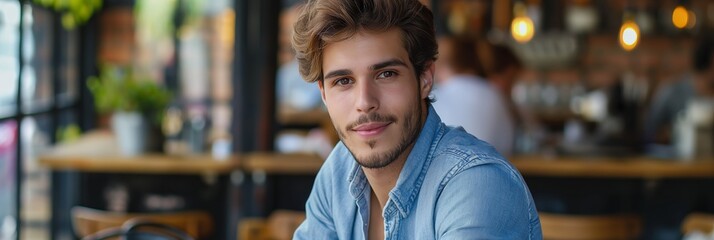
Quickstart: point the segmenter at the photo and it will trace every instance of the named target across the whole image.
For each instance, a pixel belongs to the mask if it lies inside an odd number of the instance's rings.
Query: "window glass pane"
[[[18,52],[19,40],[20,4],[16,1],[0,1],[0,77],[0,100],[0,116],[6,116],[14,113],[15,109],[15,102],[17,94],[17,86],[19,70]]]
[[[175,54],[175,47],[173,38],[175,29],[173,21],[176,5],[178,1],[162,1],[140,0],[136,2],[134,13],[135,15],[136,32],[135,37],[137,52],[135,68],[142,73],[158,81],[165,81],[168,73],[166,72],[174,60]]]
[[[48,169],[41,167],[38,163],[37,156],[41,154],[49,148],[50,142],[52,135],[49,131],[51,126],[51,119],[50,115],[46,114],[35,117],[31,117],[25,118],[22,122],[22,138],[23,160],[22,206],[21,211],[22,219],[22,239],[49,239],[49,227],[51,214],[50,187],[50,174]]]
[[[0,239],[12,239],[16,236],[15,229],[17,216],[15,216],[16,204],[15,200],[16,194],[16,186],[15,175],[17,160],[16,162],[17,126],[15,121],[0,122],[0,231]]]
[[[55,19],[50,11],[46,9],[27,4],[25,9],[26,13],[23,22],[24,33],[23,46],[24,65],[22,82],[23,112],[32,112],[47,108],[52,100],[52,89],[53,67],[52,61],[54,36],[53,35],[53,24]]]
[[[134,66],[137,71],[169,86],[181,86],[174,95],[183,107],[184,116],[200,126],[201,138],[195,145],[202,146],[209,146],[212,140],[230,139],[230,102],[232,98],[232,87],[231,78],[232,74],[235,16],[231,0],[205,0],[171,1],[137,0],[135,12],[137,59]],[[181,9],[182,26],[175,26],[176,9]],[[206,147],[193,148],[193,151],[207,151]],[[174,44],[176,40],[179,44],[177,50]],[[180,69],[176,70],[176,60]]]

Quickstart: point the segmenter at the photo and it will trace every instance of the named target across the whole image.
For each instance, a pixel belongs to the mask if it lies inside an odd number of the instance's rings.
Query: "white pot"
[[[122,155],[133,156],[138,155],[145,152],[145,144],[146,124],[144,119],[139,112],[115,112],[112,116],[111,122],[112,129],[116,137],[120,152]]]

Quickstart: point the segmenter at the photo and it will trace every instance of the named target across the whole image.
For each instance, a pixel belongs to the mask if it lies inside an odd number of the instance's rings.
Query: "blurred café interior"
[[[172,226],[197,239],[289,239],[304,217],[305,203],[318,170],[338,139],[316,86],[301,80],[290,43],[292,25],[303,1],[295,0],[0,0],[0,239],[79,239],[145,220]],[[545,239],[714,239],[714,72],[712,34],[714,30],[714,0],[420,0],[433,11],[441,50],[436,68],[463,58],[448,56],[468,52],[477,77],[500,95],[501,108],[513,130],[501,151],[525,178],[539,211]],[[486,105],[472,110],[491,116]],[[457,104],[451,107],[470,112]]]

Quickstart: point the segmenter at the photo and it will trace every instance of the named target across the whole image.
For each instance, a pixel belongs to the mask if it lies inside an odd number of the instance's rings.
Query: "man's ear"
[[[434,61],[431,61],[427,63],[424,71],[421,75],[420,80],[421,90],[420,88],[422,99],[426,99],[429,95],[431,91],[433,85],[434,79],[435,66]]]
[[[325,96],[324,81],[325,80],[319,80],[317,81],[323,103],[323,104],[327,105],[325,100],[326,100]]]

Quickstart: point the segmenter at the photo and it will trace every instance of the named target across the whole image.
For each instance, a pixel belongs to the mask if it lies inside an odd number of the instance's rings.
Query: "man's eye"
[[[338,86],[342,86],[347,85],[351,83],[351,80],[347,78],[343,78],[336,80],[334,83],[334,85]]]
[[[378,76],[378,78],[390,78],[396,76],[396,72],[392,71],[385,71],[381,73]]]

